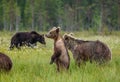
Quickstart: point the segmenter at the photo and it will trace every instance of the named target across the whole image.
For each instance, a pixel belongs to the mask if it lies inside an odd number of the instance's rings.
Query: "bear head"
[[[72,46],[72,44],[75,44],[75,40],[77,39],[72,36],[74,34],[71,33],[69,34],[64,34],[63,37],[65,44],[68,48],[69,50]]]
[[[60,28],[61,27],[53,27],[46,35],[47,38],[55,39],[59,36]]]
[[[41,34],[41,35],[34,31],[31,31],[30,33],[32,37],[33,41],[33,43],[38,41],[39,42],[42,44],[46,44],[44,34]]]

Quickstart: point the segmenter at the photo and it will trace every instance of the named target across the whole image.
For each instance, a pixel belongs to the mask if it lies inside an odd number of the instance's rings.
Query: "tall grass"
[[[22,47],[21,50],[13,49],[15,50],[9,51],[8,49],[10,41],[10,39],[13,34],[14,33],[6,32],[0,32],[0,52],[2,52],[6,54],[11,58],[13,63],[13,67],[11,71],[7,73],[3,72],[0,72],[0,82],[119,82],[120,80],[120,36],[115,34],[107,36],[105,36],[95,35],[88,32],[75,32],[74,35],[79,38],[86,40],[100,40],[107,44],[110,48],[112,53],[112,59],[108,64],[100,65],[95,65],[97,64],[87,62],[86,65],[81,65],[80,69],[76,66],[73,58],[71,52],[70,53],[69,51],[71,60],[70,63],[70,69],[67,71],[59,72],[61,73],[56,72],[56,68],[55,64],[51,65],[49,64],[51,55],[52,55],[53,51],[53,42],[51,39],[47,39],[46,37],[46,41],[47,45],[45,46],[38,43],[38,46],[35,48],[34,49],[26,47]],[[119,34],[118,32],[117,34]]]

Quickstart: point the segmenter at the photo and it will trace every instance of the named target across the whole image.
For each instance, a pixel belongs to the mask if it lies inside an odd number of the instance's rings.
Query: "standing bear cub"
[[[54,52],[51,58],[50,64],[54,63],[55,62],[57,66],[57,71],[61,71],[63,69],[67,70],[68,68],[69,70],[70,59],[67,48],[66,47],[64,43],[64,41],[62,37],[60,35],[60,28],[53,27],[48,33],[47,35],[46,33],[46,37],[49,38],[53,39],[54,41]]]

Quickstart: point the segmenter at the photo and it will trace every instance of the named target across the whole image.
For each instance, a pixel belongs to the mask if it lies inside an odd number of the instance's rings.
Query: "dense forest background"
[[[114,30],[120,30],[120,0],[0,0],[0,30],[16,31],[23,30],[29,30],[46,31],[54,26],[58,26],[62,27],[63,30],[68,31],[75,31],[92,30],[100,32],[108,31],[111,32]]]

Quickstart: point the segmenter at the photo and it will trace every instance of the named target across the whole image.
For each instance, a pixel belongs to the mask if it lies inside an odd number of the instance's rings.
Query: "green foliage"
[[[30,29],[35,30],[45,31],[49,29],[54,26],[62,26],[63,29],[69,31],[73,31],[88,30],[90,29],[95,30],[93,29],[99,30],[102,25],[102,21],[103,22],[105,23],[108,30],[108,31],[112,30],[116,30],[119,29],[120,24],[118,20],[119,14],[119,5],[118,1],[114,0],[108,0],[103,3],[102,1],[96,0],[0,0],[0,30],[8,30],[12,29],[13,31],[17,29],[22,30],[22,29],[27,30],[25,29],[32,30]],[[102,16],[102,12],[104,12],[104,17]],[[102,10],[102,5],[104,5],[103,11]],[[105,16],[105,20],[101,20],[104,18]]]
[[[7,32],[0,32],[0,52],[2,52],[6,54],[11,58],[13,63],[13,67],[11,71],[8,73],[4,73],[0,72],[0,82],[119,82],[120,80],[120,55],[119,57],[120,51],[119,53],[120,47],[120,37],[119,39],[120,32],[114,32],[113,35],[107,36],[103,36],[95,35],[89,32],[75,32],[74,35],[79,38],[86,40],[100,40],[107,44],[110,48],[112,53],[112,60],[107,64],[101,65],[97,65],[93,63],[87,62],[86,65],[82,64],[80,68],[75,65],[75,62],[71,53],[69,51],[71,60],[70,63],[70,69],[67,71],[66,72],[64,71],[60,73],[57,73],[55,64],[51,65],[49,64],[51,55],[52,55],[53,51],[53,40],[46,38],[46,46],[42,45],[38,43],[38,45],[37,47],[33,49],[28,47],[22,47],[22,49],[20,50],[15,49],[11,51],[8,50],[9,45],[11,36],[15,33],[11,32],[5,31]],[[64,35],[64,32],[63,33]]]

